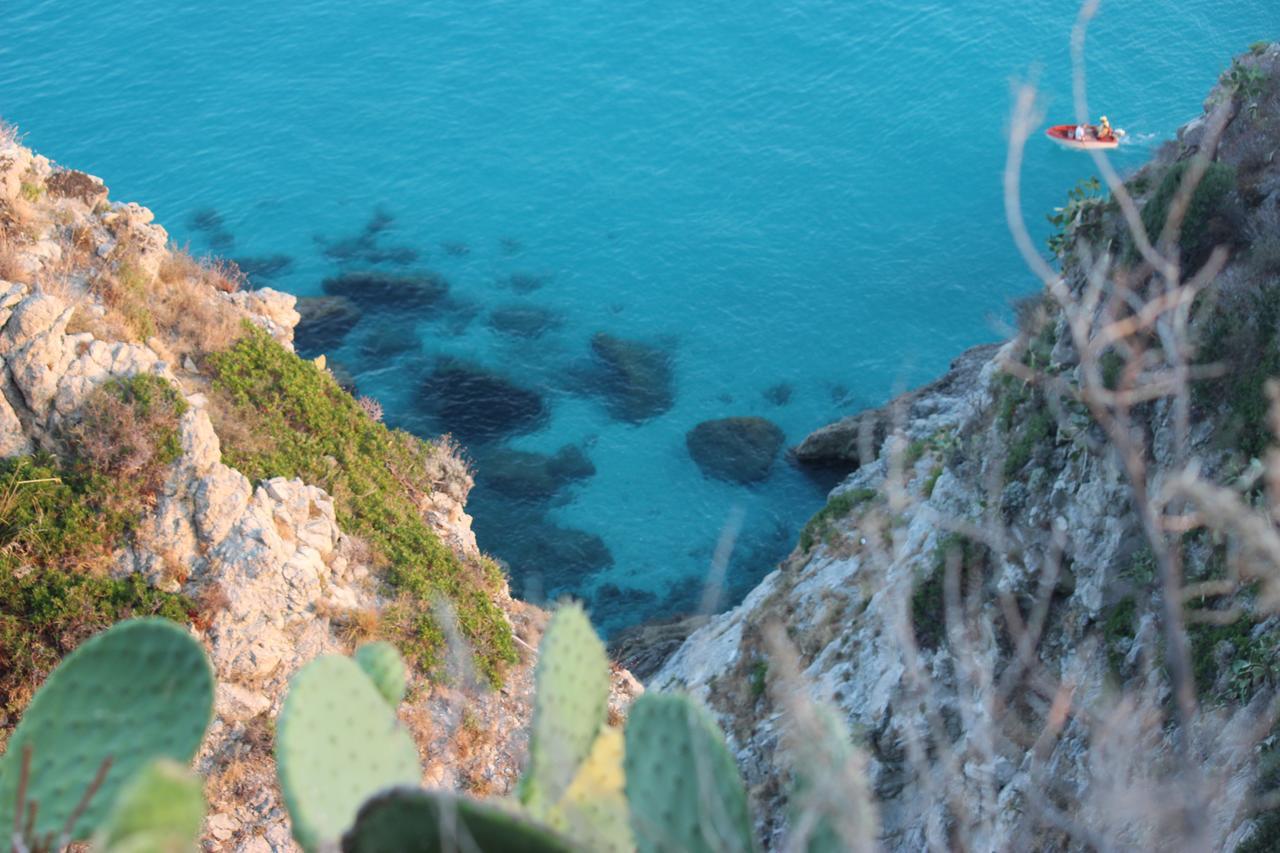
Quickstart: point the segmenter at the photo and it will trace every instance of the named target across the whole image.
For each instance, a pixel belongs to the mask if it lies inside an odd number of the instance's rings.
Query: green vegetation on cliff
[[[280,476],[300,479],[323,488],[333,497],[341,529],[366,541],[391,590],[401,596],[386,622],[396,624],[395,638],[414,662],[428,669],[442,663],[446,636],[433,608],[441,597],[449,602],[483,672],[497,684],[503,664],[517,659],[509,624],[493,597],[503,578],[488,560],[462,561],[433,533],[421,516],[420,501],[432,490],[432,447],[406,432],[392,430],[370,418],[324,369],[291,353],[258,328],[252,328],[233,348],[209,357],[215,388],[225,400],[218,427],[226,462],[255,480]]]
[[[163,469],[179,455],[177,422],[186,404],[167,381],[151,375],[111,382],[90,395],[80,422],[68,430],[75,453],[62,464],[48,454],[0,459],[0,720],[24,707],[31,693],[64,655],[90,635],[131,616],[158,615],[184,623],[191,619],[195,606],[186,597],[157,590],[138,572],[119,578],[106,575],[116,554],[155,499]]]

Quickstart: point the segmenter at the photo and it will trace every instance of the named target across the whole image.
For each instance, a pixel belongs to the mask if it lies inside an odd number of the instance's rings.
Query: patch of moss
[[[799,544],[802,551],[808,552],[820,541],[825,540],[834,522],[848,516],[854,508],[873,499],[877,494],[876,490],[868,488],[858,488],[846,491],[830,499],[826,505],[807,522],[799,537]]]
[[[1125,652],[1122,645],[1124,641],[1133,639],[1136,635],[1137,606],[1134,597],[1127,597],[1111,607],[1103,622],[1102,631],[1109,670],[1113,676],[1119,676],[1123,667]]]
[[[753,699],[759,699],[765,692],[767,681],[768,664],[766,660],[762,659],[757,659],[752,665],[750,671],[749,682],[751,695]]]
[[[986,546],[960,534],[952,533],[941,539],[936,548],[932,565],[923,579],[917,579],[911,598],[911,619],[917,643],[924,649],[935,649],[946,640],[945,578],[948,560],[959,559],[961,597],[967,595],[973,584],[982,582],[989,573],[991,552]]]
[[[923,484],[922,489],[923,495],[926,499],[931,498],[937,483],[944,470],[944,466],[938,462],[930,471]]]
[[[403,431],[394,431],[368,417],[353,398],[324,370],[285,349],[256,326],[231,348],[208,358],[216,389],[230,407],[225,417],[240,421],[244,428],[221,430],[225,460],[254,480],[295,476],[326,489],[333,498],[340,527],[370,544],[382,566],[384,579],[401,600],[388,622],[400,626],[397,642],[415,663],[430,670],[443,662],[445,635],[434,614],[435,601],[448,600],[484,674],[497,685],[504,665],[518,659],[510,627],[493,598],[502,577],[493,562],[463,563],[429,528],[418,510],[418,498],[430,492],[429,445]]]
[[[1004,478],[1009,481],[1022,470],[1031,459],[1036,447],[1051,437],[1056,426],[1054,418],[1044,405],[1037,391],[1034,398],[1040,404],[1032,406],[1011,438],[1005,459]]]
[[[1103,385],[1108,390],[1115,391],[1118,387],[1120,377],[1125,366],[1125,360],[1119,353],[1113,350],[1106,350],[1099,359],[1099,363]]]
[[[1274,853],[1280,849],[1280,810],[1272,810],[1259,815],[1254,831],[1242,844],[1235,848],[1236,853]]]
[[[1195,623],[1188,625],[1189,647],[1197,694],[1203,699],[1246,701],[1259,687],[1275,684],[1280,674],[1280,665],[1276,661],[1277,637],[1266,635],[1255,639],[1252,634],[1257,623],[1252,618],[1242,617],[1226,625]],[[1230,660],[1230,676],[1226,679],[1222,694],[1214,695],[1213,691],[1220,679],[1220,671],[1215,652],[1222,642],[1230,643],[1233,650]]]

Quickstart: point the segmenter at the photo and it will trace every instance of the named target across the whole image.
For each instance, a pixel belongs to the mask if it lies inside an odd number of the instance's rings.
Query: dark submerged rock
[[[560,319],[551,311],[543,307],[531,305],[508,305],[495,308],[490,312],[488,326],[498,332],[512,337],[525,338],[535,338],[560,325]]]
[[[326,294],[345,297],[358,303],[366,310],[423,310],[433,307],[448,294],[449,284],[443,276],[430,271],[408,274],[396,274],[377,271],[351,271],[324,280],[323,287]]]
[[[549,408],[540,393],[523,387],[488,369],[450,358],[442,358],[421,385],[422,407],[438,420],[442,428],[468,443],[485,443],[509,435],[532,430],[544,420]]]
[[[463,257],[470,254],[470,248],[467,243],[460,241],[442,241],[440,245],[445,254],[454,257]]]
[[[540,289],[551,280],[549,276],[525,272],[518,272],[510,275],[507,280],[508,287],[519,293],[529,293]]]
[[[484,454],[478,458],[478,482],[483,487],[487,487],[509,498],[532,501],[547,501],[571,482],[591,476],[595,473],[595,467],[581,450],[573,446],[566,446],[554,455],[504,448],[499,448]]]
[[[318,354],[338,347],[350,331],[360,321],[361,311],[353,301],[342,296],[300,297],[296,306],[301,318],[295,330],[295,345],[299,352],[306,354]]]
[[[617,419],[633,423],[640,423],[668,411],[674,403],[674,382],[673,359],[667,351],[641,342],[621,338],[605,333],[598,333],[592,337],[591,347],[602,369],[599,379],[599,389],[604,395],[611,415]]]
[[[793,394],[793,388],[788,382],[780,382],[764,390],[762,395],[766,401],[776,406],[786,406],[790,401]]]
[[[342,264],[356,262],[371,264],[388,263],[404,265],[416,261],[421,253],[411,247],[389,247],[380,245],[380,236],[394,224],[394,215],[382,208],[377,207],[360,232],[352,236],[332,240],[319,235],[315,236],[316,243],[320,245],[325,256],[331,260]]]
[[[786,437],[777,425],[762,417],[734,417],[702,422],[687,433],[686,442],[690,455],[705,475],[726,481],[747,484],[766,479]]]
[[[234,258],[234,262],[251,281],[256,284],[261,280],[270,280],[291,271],[294,261],[291,256],[283,254],[275,254],[267,256]]]
[[[378,323],[360,338],[357,349],[360,355],[371,363],[381,366],[392,359],[407,354],[420,352],[422,345],[414,322],[394,322],[388,321]]]

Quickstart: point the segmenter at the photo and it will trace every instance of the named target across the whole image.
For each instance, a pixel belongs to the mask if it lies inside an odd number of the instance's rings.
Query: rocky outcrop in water
[[[686,445],[692,459],[706,475],[730,482],[749,484],[766,479],[785,440],[785,435],[777,425],[762,417],[733,417],[701,422],[686,434]]]
[[[651,419],[669,410],[674,402],[674,374],[671,354],[662,349],[642,342],[622,338],[606,333],[598,333],[592,337],[591,348],[599,363],[600,371],[596,382],[612,416],[620,420],[637,423]]]

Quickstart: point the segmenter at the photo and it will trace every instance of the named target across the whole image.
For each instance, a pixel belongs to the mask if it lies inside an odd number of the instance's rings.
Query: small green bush
[[[1221,364],[1225,369],[1224,376],[1197,384],[1193,390],[1195,402],[1200,406],[1220,409],[1223,420],[1217,435],[1223,444],[1244,454],[1246,458],[1260,458],[1273,439],[1267,423],[1268,404],[1264,389],[1267,380],[1280,374],[1280,283],[1260,286],[1244,296],[1248,304],[1241,306],[1215,306],[1203,326],[1199,361],[1208,364]]]
[[[1183,219],[1179,240],[1181,263],[1184,270],[1193,271],[1205,262],[1220,236],[1212,226],[1214,220],[1224,212],[1227,200],[1236,185],[1236,176],[1233,168],[1227,164],[1215,162],[1210,164],[1192,194]],[[1187,161],[1180,161],[1168,169],[1155,192],[1141,211],[1142,222],[1150,240],[1156,241],[1163,232],[1172,202],[1180,187],[1188,166]]]
[[[810,550],[820,541],[825,540],[834,522],[848,516],[854,508],[873,499],[877,494],[876,490],[868,488],[856,488],[844,492],[830,499],[827,504],[812,517],[802,530],[799,539],[799,544],[802,551],[806,552]]]
[[[431,446],[406,433],[392,430],[368,417],[356,401],[323,369],[290,353],[259,328],[246,326],[246,335],[230,349],[208,357],[215,389],[226,402],[219,431],[226,461],[254,480],[282,477],[299,478],[323,487],[332,495],[341,529],[369,543],[391,590],[401,597],[385,622],[399,627],[397,640],[410,660],[429,669],[443,662],[445,635],[434,615],[433,604],[442,597],[451,603],[461,630],[472,645],[480,667],[491,681],[499,684],[503,664],[517,660],[510,625],[492,598],[503,578],[493,561],[462,562],[433,532],[420,515],[418,499],[431,490]]]
[[[158,615],[183,623],[189,622],[195,606],[185,597],[152,589],[139,574],[116,579],[105,575],[115,549],[123,544],[137,522],[150,495],[84,465],[61,468],[51,456],[0,459],[0,713],[14,714],[22,708],[35,688],[66,653],[94,633],[131,616]]]

